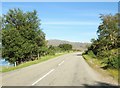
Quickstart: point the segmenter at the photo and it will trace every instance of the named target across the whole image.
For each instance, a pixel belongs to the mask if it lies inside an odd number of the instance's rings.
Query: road
[[[5,86],[86,86],[88,85],[93,86],[114,85],[112,84],[117,85],[116,83],[109,79],[110,80],[105,79],[105,77],[104,77],[100,74],[91,68],[86,62],[81,55],[81,53],[73,53],[69,54],[63,55],[53,59],[51,59],[47,61],[37,64],[27,67],[13,71],[4,73],[2,75],[2,85]]]

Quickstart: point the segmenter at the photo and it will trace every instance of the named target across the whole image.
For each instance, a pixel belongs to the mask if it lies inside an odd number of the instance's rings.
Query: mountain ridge
[[[52,45],[53,46],[59,46],[59,44],[71,44],[73,47],[73,49],[78,50],[85,50],[87,47],[88,45],[89,47],[90,43],[85,43],[77,42],[73,42],[65,40],[53,39],[49,39],[51,40],[47,40],[47,42],[48,46]]]

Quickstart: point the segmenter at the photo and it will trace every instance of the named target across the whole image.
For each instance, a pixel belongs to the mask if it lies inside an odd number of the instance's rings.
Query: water
[[[4,60],[6,59],[0,59],[0,66],[14,66],[12,65],[7,61]]]

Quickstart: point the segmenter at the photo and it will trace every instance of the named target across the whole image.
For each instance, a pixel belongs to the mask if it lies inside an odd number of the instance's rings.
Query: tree
[[[18,9],[10,9],[7,14],[3,15],[2,21],[3,19],[2,28],[2,33],[3,39],[2,37],[3,49],[3,57],[11,63],[17,62],[17,64],[19,64],[25,61],[34,60],[38,55],[41,52],[39,48],[44,47],[46,47],[45,35],[40,28],[40,20],[38,19],[37,12],[35,10],[32,12],[25,12],[25,14],[22,10]]]
[[[60,47],[63,51],[67,51],[72,50],[72,45],[68,44],[61,44],[57,47]]]
[[[116,14],[114,15],[108,14],[110,15],[101,15],[100,18],[102,22],[101,23],[99,26],[97,31],[98,37],[97,39],[92,39],[92,43],[90,47],[88,49],[87,53],[91,52],[91,51],[98,57],[96,58],[102,59],[104,64],[106,64],[106,67],[117,68],[118,68],[118,66],[120,67],[118,64],[118,50],[117,50],[119,47],[120,42],[119,39],[120,35],[119,37],[119,28],[120,30],[119,23],[119,18],[120,14]]]
[[[107,49],[107,50],[111,48],[117,47],[117,42],[119,29],[118,24],[118,16],[119,14],[114,15],[116,16],[112,16],[111,14],[109,15],[101,15],[100,17],[102,21],[101,25],[98,27],[98,32],[97,30],[99,40],[103,41],[101,42],[106,42],[104,43],[106,47],[105,49]]]

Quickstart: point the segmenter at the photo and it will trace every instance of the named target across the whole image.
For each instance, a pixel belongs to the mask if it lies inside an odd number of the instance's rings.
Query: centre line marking
[[[34,85],[40,81],[44,78],[55,70],[56,69],[53,69],[51,70],[46,74],[36,81],[31,85]]]
[[[63,60],[59,65],[58,63],[59,66],[65,62]]]

